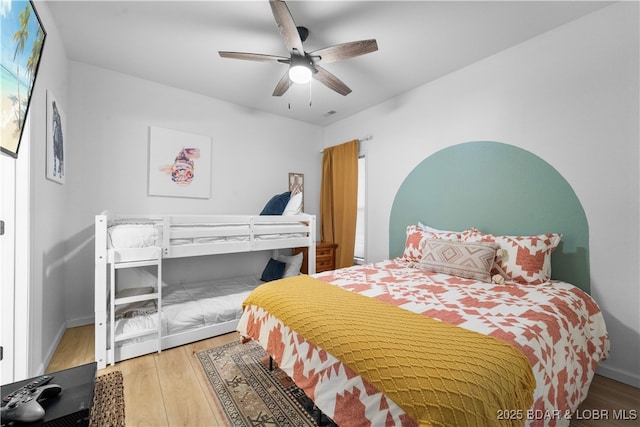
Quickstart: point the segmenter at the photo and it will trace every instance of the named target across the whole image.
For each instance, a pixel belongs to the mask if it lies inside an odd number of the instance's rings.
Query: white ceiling
[[[377,39],[379,51],[323,66],[349,86],[353,92],[346,96],[338,95],[315,80],[310,85],[295,85],[282,97],[271,96],[277,82],[287,69],[287,65],[221,58],[217,52],[223,50],[288,56],[267,1],[72,1],[47,2],[62,38],[69,59],[86,63],[252,108],[324,126],[358,112],[606,6],[610,2],[582,1],[311,1],[287,1],[296,24],[311,30],[304,49],[310,51],[339,43],[372,38]]]

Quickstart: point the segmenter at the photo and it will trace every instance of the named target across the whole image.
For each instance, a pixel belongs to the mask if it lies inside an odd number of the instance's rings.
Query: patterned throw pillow
[[[500,274],[508,281],[532,285],[544,283],[551,279],[551,254],[559,244],[563,234],[551,233],[529,236],[506,236],[487,234],[476,231],[466,236],[464,241],[497,243],[503,251],[497,259],[491,274]]]
[[[426,239],[423,251],[423,257],[416,267],[424,270],[488,282],[492,282],[491,272],[499,245],[494,243],[478,242],[470,242],[450,241],[438,239]]]
[[[434,229],[419,223],[418,225],[411,225],[407,227],[406,232],[407,237],[406,240],[404,252],[402,257],[405,261],[414,262],[418,262],[422,259],[424,242],[425,239],[437,239],[451,241],[462,241],[464,237],[472,232],[472,230],[467,230],[459,232],[455,231],[447,231]]]

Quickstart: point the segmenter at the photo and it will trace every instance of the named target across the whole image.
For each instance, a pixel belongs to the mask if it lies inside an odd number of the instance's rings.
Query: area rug
[[[196,353],[207,381],[221,411],[228,421],[230,426],[245,426],[249,425],[270,426],[303,426],[336,425],[315,408],[313,403],[274,362],[274,369],[269,371],[269,356],[254,340],[243,344],[238,341]]]
[[[108,427],[125,426],[125,404],[124,397],[123,376],[120,371],[114,371],[107,374],[101,375],[96,378],[93,401],[91,411],[89,427]]]

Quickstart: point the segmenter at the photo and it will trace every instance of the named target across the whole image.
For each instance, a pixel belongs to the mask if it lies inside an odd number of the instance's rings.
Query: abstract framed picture
[[[46,145],[46,178],[64,185],[65,180],[66,170],[64,159],[66,150],[66,139],[67,135],[66,118],[61,106],[51,91],[47,91],[47,128]]]
[[[0,98],[2,115],[0,119],[0,151],[17,159],[20,144],[32,96],[32,92],[40,64],[41,55],[46,37],[46,33],[36,12],[33,2],[22,0],[3,0],[0,9],[0,39],[2,48],[0,58],[0,69],[1,73]]]
[[[149,133],[149,195],[156,196],[161,196],[195,198],[210,198],[211,192],[211,184],[212,150],[210,137],[181,131],[150,126]]]

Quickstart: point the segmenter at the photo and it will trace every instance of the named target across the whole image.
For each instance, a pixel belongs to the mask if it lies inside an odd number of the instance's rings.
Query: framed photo
[[[67,134],[66,117],[60,104],[51,91],[47,91],[47,114],[46,163],[46,178],[64,185],[65,182],[66,168],[64,159],[66,150],[66,140]]]
[[[38,71],[46,34],[33,3],[25,0],[6,0],[2,2],[0,19],[2,54],[0,58],[0,66],[2,86],[0,91],[2,118],[0,122],[0,151],[17,159],[21,139],[24,129],[25,123],[31,100],[32,91]]]
[[[300,173],[289,173],[289,190],[292,196],[293,195],[298,193],[302,193],[302,210],[304,213],[304,174]]]
[[[174,130],[151,126],[149,133],[149,195],[162,196],[196,198],[210,198],[211,192],[211,179],[212,153],[210,137]]]

